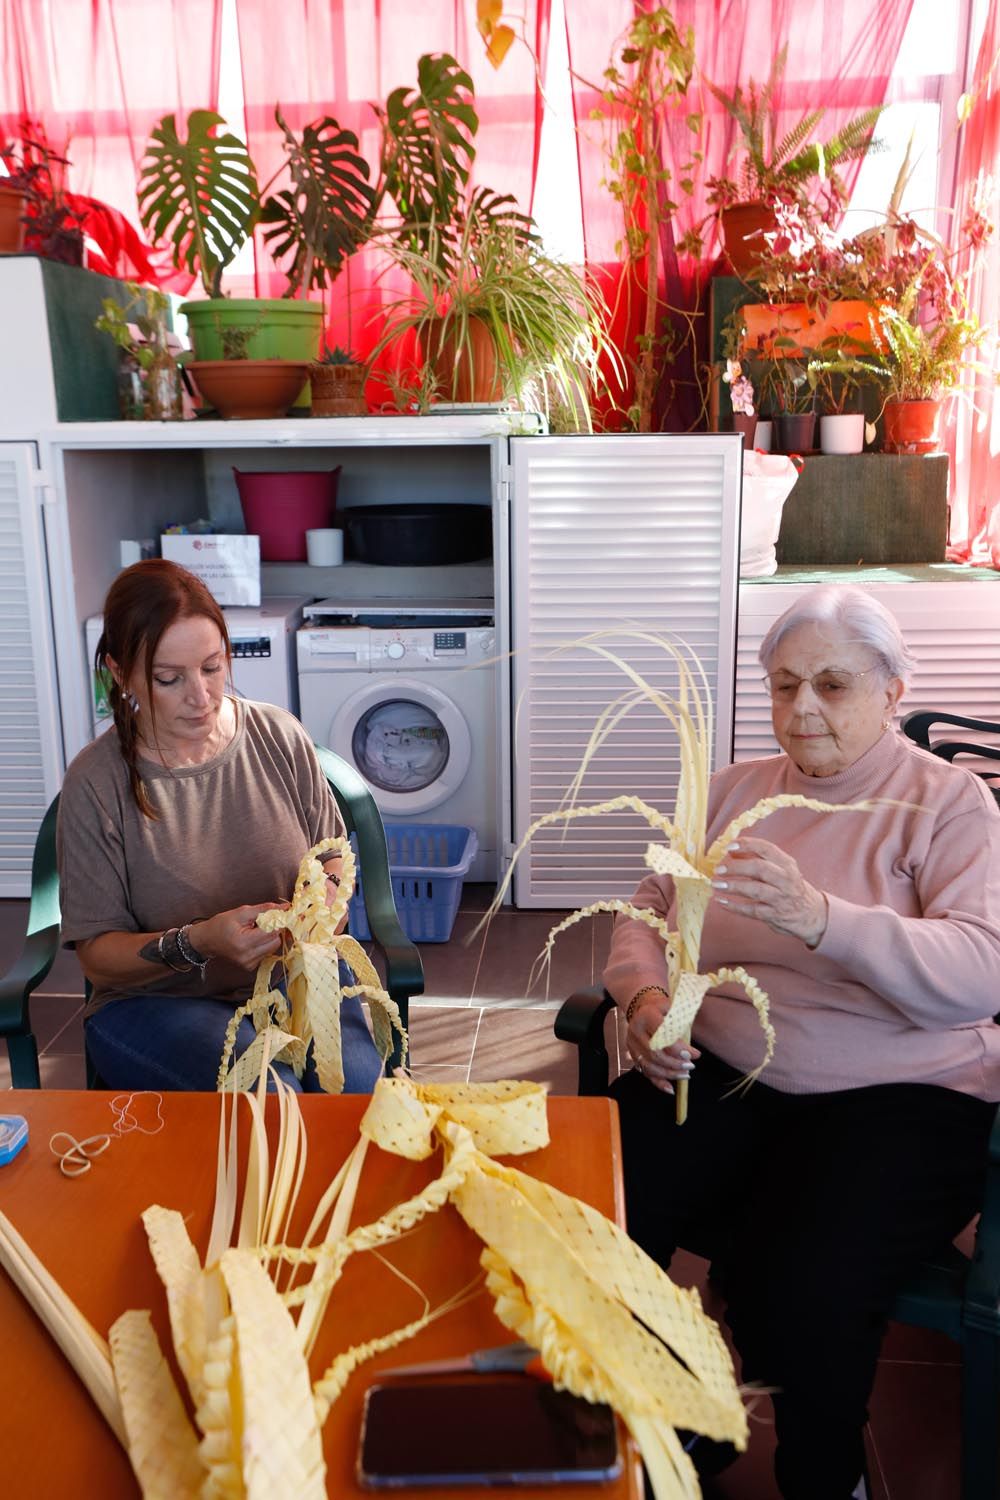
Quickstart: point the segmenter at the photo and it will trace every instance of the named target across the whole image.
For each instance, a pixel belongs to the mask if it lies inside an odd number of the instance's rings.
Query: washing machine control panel
[[[370,666],[372,670],[411,670],[417,668],[459,666],[482,660],[493,651],[494,633],[492,629],[480,627],[466,629],[457,627],[437,628],[426,627],[409,630],[400,628],[370,629]]]

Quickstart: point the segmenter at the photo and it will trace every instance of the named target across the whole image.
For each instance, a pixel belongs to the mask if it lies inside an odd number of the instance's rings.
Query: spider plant
[[[601,358],[620,383],[622,360],[607,330],[607,310],[602,298],[577,269],[547,254],[530,220],[515,211],[510,200],[479,189],[464,212],[443,229],[432,223],[427,229],[424,247],[394,237],[387,247],[390,260],[410,278],[412,290],[388,306],[386,324],[372,357],[413,331],[424,353],[419,382],[432,381],[440,398],[518,401],[548,411],[548,392],[577,412],[577,426],[589,426],[591,389],[606,384]],[[472,398],[473,379],[481,394]]]

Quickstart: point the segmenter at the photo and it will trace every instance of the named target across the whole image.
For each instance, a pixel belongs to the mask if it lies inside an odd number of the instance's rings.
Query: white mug
[[[331,566],[343,564],[343,531],[338,529],[320,528],[305,531],[308,563],[314,566]]]

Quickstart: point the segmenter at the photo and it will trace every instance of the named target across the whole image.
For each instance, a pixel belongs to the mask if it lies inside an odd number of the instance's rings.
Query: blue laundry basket
[[[392,891],[401,926],[408,937],[415,943],[446,942],[450,938],[458,908],[464,879],[478,850],[478,836],[474,830],[465,826],[432,824],[385,824]],[[349,932],[363,942],[371,935],[364,902],[363,883],[359,868],[356,889],[349,906]]]

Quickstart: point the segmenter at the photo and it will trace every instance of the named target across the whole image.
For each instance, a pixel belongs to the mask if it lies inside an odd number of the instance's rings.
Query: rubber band
[[[98,1134],[80,1141],[67,1132],[56,1132],[50,1137],[49,1146],[54,1155],[58,1158],[60,1170],[66,1177],[78,1177],[89,1171],[92,1165],[91,1159],[101,1155],[110,1144],[110,1137],[106,1134]],[[57,1142],[69,1143],[64,1147],[58,1146]]]

